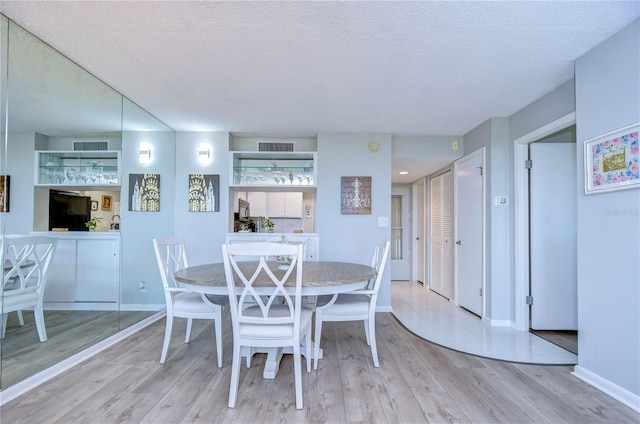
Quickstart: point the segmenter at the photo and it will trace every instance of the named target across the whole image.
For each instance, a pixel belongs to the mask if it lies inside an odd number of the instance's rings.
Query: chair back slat
[[[47,272],[57,244],[57,239],[51,237],[39,236],[24,236],[22,237],[16,237],[6,238],[3,243],[3,289],[8,290],[32,290],[42,293],[45,289],[47,278]]]
[[[299,322],[301,300],[302,258],[303,246],[278,243],[260,243],[226,244],[222,246],[225,271],[230,300],[232,319],[241,324],[287,324]],[[285,269],[278,269],[278,263],[269,260],[275,256],[290,257],[289,267]],[[250,308],[245,307],[250,301],[254,307]],[[247,257],[251,257],[252,261],[246,261]],[[242,257],[243,260],[237,260],[236,257]]]
[[[390,240],[379,240],[376,244],[372,258],[371,267],[376,268],[376,276],[370,280],[367,286],[367,289],[377,291],[379,289],[386,264],[390,248]]]
[[[174,276],[175,272],[184,268],[188,267],[188,263],[185,246],[183,238],[167,237],[162,238],[153,239],[154,248],[163,286],[166,288],[182,287],[182,285],[175,280]]]

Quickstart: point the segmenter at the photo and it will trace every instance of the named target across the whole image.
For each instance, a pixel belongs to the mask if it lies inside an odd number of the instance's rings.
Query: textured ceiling
[[[32,32],[178,131],[214,130],[279,135],[310,135],[320,132],[379,132],[397,135],[462,135],[491,117],[502,117],[511,115],[573,77],[574,60],[640,16],[640,5],[637,1],[429,2],[236,2],[186,1],[59,2],[1,1],[0,11]]]

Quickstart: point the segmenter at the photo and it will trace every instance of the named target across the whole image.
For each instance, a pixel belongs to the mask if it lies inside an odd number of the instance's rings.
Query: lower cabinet
[[[76,301],[81,302],[117,302],[119,293],[119,242],[116,240],[78,240],[77,265],[76,288]]]
[[[49,267],[47,282],[44,296],[45,310],[48,302],[51,307],[69,309],[83,309],[91,304],[95,305],[100,304],[100,309],[110,309],[109,303],[116,309],[119,299],[120,264],[119,251],[120,239],[117,233],[98,233],[80,232],[79,234],[67,233],[60,234],[39,232],[31,234],[44,235],[59,239]]]

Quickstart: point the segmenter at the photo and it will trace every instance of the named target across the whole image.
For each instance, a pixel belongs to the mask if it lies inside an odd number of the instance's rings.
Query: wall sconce
[[[202,166],[211,162],[211,149],[209,144],[204,142],[199,144],[197,152],[198,161]]]
[[[147,164],[151,162],[151,147],[150,143],[146,142],[140,142],[139,147],[139,163],[142,164]]]

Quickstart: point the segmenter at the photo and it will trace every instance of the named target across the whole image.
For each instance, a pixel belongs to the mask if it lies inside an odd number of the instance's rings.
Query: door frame
[[[412,240],[411,247],[412,252],[411,261],[411,279],[414,281],[421,281],[428,288],[428,282],[426,278],[426,271],[427,267],[425,263],[426,253],[426,249],[425,240],[427,236],[425,232],[426,226],[425,202],[427,194],[426,191],[426,177],[422,177],[412,183],[411,192],[411,208],[412,212],[411,223],[411,236]],[[422,206],[419,205],[418,198],[418,192],[419,186],[422,186]],[[419,266],[419,261],[422,261],[422,276],[418,275]],[[419,234],[419,220],[422,220],[422,230],[424,234]],[[420,242],[423,246],[422,251],[422,257],[417,253],[421,250],[417,247]],[[422,208],[422,214],[418,213],[421,206]]]
[[[486,179],[487,170],[486,163],[486,147],[484,146],[475,151],[455,160],[452,167],[453,175],[454,205],[454,234],[453,238],[456,242],[459,240],[458,217],[459,204],[458,199],[458,182],[457,173],[459,164],[477,156],[482,156],[482,205],[481,209],[482,217],[482,307],[481,317],[484,321],[486,314],[486,301],[487,297],[486,282],[486,273],[487,267],[486,258],[487,256],[486,251],[487,247],[486,242],[486,192],[487,194]],[[453,260],[454,265],[453,274],[454,281],[453,290],[454,305],[459,306],[458,299],[458,250],[454,245]]]
[[[529,309],[526,301],[529,291],[529,196],[527,170],[524,163],[528,158],[528,145],[566,128],[576,124],[576,113],[572,112],[514,140],[514,263],[514,304],[515,315],[514,328],[520,331],[529,331]]]

